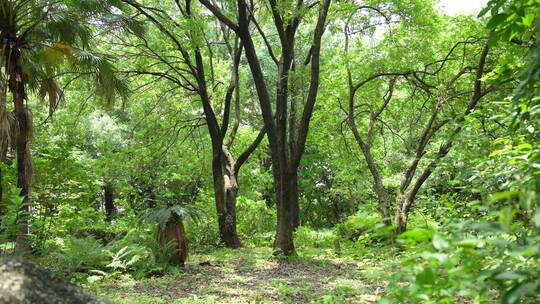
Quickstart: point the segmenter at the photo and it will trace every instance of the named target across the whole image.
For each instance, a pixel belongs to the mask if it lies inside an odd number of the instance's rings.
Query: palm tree
[[[13,141],[17,160],[17,187],[21,189],[20,195],[24,197],[25,207],[20,221],[21,231],[17,238],[15,252],[21,252],[27,250],[28,215],[30,211],[28,197],[32,174],[32,163],[29,145],[32,127],[32,119],[26,103],[31,89],[38,91],[42,97],[49,96],[51,113],[54,111],[62,93],[52,76],[62,69],[68,69],[75,72],[95,76],[98,91],[108,100],[112,99],[117,91],[126,92],[126,88],[114,74],[114,69],[107,56],[88,51],[92,30],[89,24],[100,26],[126,27],[133,31],[139,31],[140,27],[130,19],[112,12],[123,11],[123,7],[114,0],[101,0],[85,1],[81,0],[63,1],[35,0],[0,0],[0,62],[7,72],[7,85],[14,104],[15,132],[4,132],[0,127],[2,150],[6,147],[5,143]],[[7,126],[6,120],[0,126]],[[1,113],[0,118],[8,117]]]

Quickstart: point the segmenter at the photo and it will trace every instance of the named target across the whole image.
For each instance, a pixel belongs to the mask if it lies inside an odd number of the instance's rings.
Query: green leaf
[[[430,267],[425,267],[424,270],[416,275],[416,283],[422,286],[427,285],[432,285],[435,283],[436,279],[436,273],[434,269]]]
[[[499,192],[492,195],[489,199],[492,200],[502,200],[517,196],[521,192],[517,191],[506,191],[504,192]]]
[[[476,16],[479,18],[484,16],[491,8],[491,6],[487,5],[489,6],[487,6],[481,10],[479,14]]]
[[[458,246],[472,248],[476,247],[476,246],[481,244],[484,241],[477,239],[468,238],[460,241],[455,244]]]
[[[94,283],[102,280],[103,278],[102,276],[94,275],[87,277],[87,281],[90,283]]]
[[[494,16],[493,16],[487,24],[486,27],[492,29],[496,27],[505,21],[506,21],[509,16],[508,14],[502,13]]]
[[[513,288],[509,290],[502,300],[502,304],[511,304],[516,303],[523,297],[530,295],[535,295],[540,283],[536,282],[524,282],[514,286]]]
[[[432,242],[434,247],[438,250],[440,250],[445,249],[449,247],[449,243],[439,234],[435,234]]]
[[[493,278],[496,280],[502,281],[509,280],[516,280],[524,277],[522,276],[524,275],[511,271],[505,271],[498,274]]]
[[[532,26],[533,23],[535,19],[535,14],[531,13],[528,13],[530,14],[526,14],[522,19],[522,22],[524,26],[528,27]]]
[[[535,225],[536,227],[540,227],[540,208],[539,206],[536,210],[534,217]]]

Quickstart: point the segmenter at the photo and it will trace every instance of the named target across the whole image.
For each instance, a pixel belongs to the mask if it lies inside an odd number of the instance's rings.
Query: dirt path
[[[141,281],[121,281],[101,284],[99,293],[116,303],[373,303],[384,290],[384,284],[378,284],[368,277],[373,270],[371,266],[368,272],[362,266],[367,263],[335,257],[316,258],[303,255],[290,260],[280,260],[272,257],[269,248],[246,248],[238,250],[220,250],[209,255],[196,255],[191,258],[185,270],[175,275],[168,275],[158,278],[152,278]]]

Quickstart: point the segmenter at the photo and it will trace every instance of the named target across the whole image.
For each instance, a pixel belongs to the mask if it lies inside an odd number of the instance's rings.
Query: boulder
[[[31,303],[48,304],[81,303],[104,304],[105,302],[88,293],[78,286],[64,279],[60,278],[30,262],[18,257],[4,257],[0,259],[0,304],[22,304]]]

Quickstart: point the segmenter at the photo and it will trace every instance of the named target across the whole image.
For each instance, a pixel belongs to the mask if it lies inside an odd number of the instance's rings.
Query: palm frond
[[[194,206],[189,207],[191,208],[182,207],[177,205],[178,206],[174,206],[170,207],[171,211],[178,215],[180,218],[188,220],[192,220],[197,222],[201,222],[200,212],[201,211]]]
[[[133,17],[120,14],[107,14],[102,16],[101,20],[106,23],[107,26],[111,28],[115,28],[120,30],[129,32],[137,36],[141,37],[145,35],[147,30],[145,23],[140,21]]]
[[[8,111],[5,105],[0,105],[0,161],[4,161],[9,150],[9,149],[14,147],[15,141],[17,134],[17,129],[15,117],[11,111]]]
[[[96,71],[96,69],[107,64],[109,57],[101,53],[92,52],[85,50],[74,50],[73,56],[70,60],[70,68],[75,71],[80,72],[91,72]]]
[[[38,94],[42,102],[44,102],[46,97],[48,96],[49,115],[52,115],[57,108],[63,96],[62,91],[59,87],[56,81],[52,78],[48,78],[41,82],[41,86]]]
[[[183,220],[192,220],[197,222],[201,222],[200,211],[193,206],[189,208],[184,207],[176,205],[164,208],[161,208],[153,210],[147,210],[141,214],[141,219],[146,222],[152,224],[158,224],[159,229],[165,229],[166,225],[170,218],[176,215]]]

